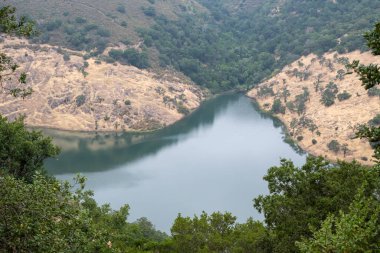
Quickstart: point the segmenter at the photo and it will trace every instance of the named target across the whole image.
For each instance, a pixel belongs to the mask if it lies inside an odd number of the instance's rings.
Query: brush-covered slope
[[[136,44],[141,40],[136,30],[143,28],[147,28],[154,24],[156,16],[164,16],[171,20],[177,19],[179,15],[183,15],[183,13],[193,13],[205,11],[202,6],[193,0],[106,0],[47,0],[9,0],[2,4],[10,4],[16,7],[20,15],[25,15],[36,21],[41,31],[41,35],[35,39],[36,42],[49,43],[79,50],[90,50],[96,48],[104,48],[107,43],[116,43],[120,42]]]
[[[380,58],[368,53],[355,52],[339,55],[335,53],[329,53],[319,57],[313,54],[303,57],[284,68],[281,72],[250,91],[248,95],[254,98],[263,110],[273,113],[285,124],[291,137],[305,150],[312,154],[325,156],[332,160],[343,159],[351,160],[355,159],[364,163],[370,164],[373,150],[367,140],[354,139],[358,124],[380,124],[380,89],[374,87],[367,92],[363,87],[357,75],[345,75],[346,71],[345,66],[348,62],[357,59],[364,64],[375,63],[380,64]]]

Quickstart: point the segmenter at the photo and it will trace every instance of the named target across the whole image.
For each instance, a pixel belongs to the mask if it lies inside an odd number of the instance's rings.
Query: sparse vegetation
[[[85,105],[86,100],[86,96],[84,95],[81,95],[77,96],[75,100],[77,107],[81,107],[84,103]]]
[[[131,105],[131,101],[128,99],[127,98],[124,102],[124,103],[126,106],[130,106]]]
[[[339,101],[341,101],[348,100],[352,95],[346,91],[342,91],[344,92],[338,94],[337,97]]]
[[[270,96],[274,96],[274,92],[272,87],[269,87],[265,85],[261,86],[260,86],[258,90],[258,96],[263,97]]]
[[[328,107],[334,104],[335,102],[336,95],[338,92],[338,88],[336,84],[332,82],[330,82],[324,90],[322,94],[322,98],[321,99],[322,104]]]
[[[334,153],[338,153],[341,149],[341,147],[340,143],[336,140],[333,140],[327,144],[328,149],[334,152]]]
[[[275,114],[280,114],[278,113],[284,114],[286,109],[284,105],[283,107],[281,100],[279,99],[275,99],[272,106],[271,111],[271,112]]]

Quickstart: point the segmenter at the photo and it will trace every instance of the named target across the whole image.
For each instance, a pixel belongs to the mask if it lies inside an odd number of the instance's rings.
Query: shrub
[[[184,115],[188,115],[190,112],[190,110],[186,107],[182,104],[184,103],[179,103],[177,106],[177,111],[180,113]]]
[[[84,28],[85,31],[87,32],[98,29],[98,25],[94,24],[87,24]]]
[[[128,99],[124,101],[124,104],[127,106],[131,105],[131,101]]]
[[[78,97],[77,95],[75,102],[76,100],[76,104],[78,108],[79,107],[83,105],[86,101],[86,97],[83,95],[79,95]]]
[[[369,96],[374,97],[372,96],[376,96],[380,97],[380,89],[376,87],[375,87],[368,89],[368,90],[367,92]]]
[[[142,69],[147,68],[150,66],[147,53],[145,52],[140,53],[140,52],[135,49],[131,48],[132,49],[122,50],[112,50],[109,52],[109,56],[115,60],[117,60],[122,63],[125,64],[129,64]]]
[[[336,94],[338,93],[338,88],[336,84],[332,82],[330,82],[327,86],[325,90],[323,91],[321,100],[322,104],[324,104],[327,108],[335,103]]]
[[[315,145],[317,144],[317,140],[313,139],[312,140],[312,144]]]
[[[336,140],[332,140],[331,142],[327,144],[328,149],[336,153],[338,153],[339,152],[341,147],[340,143]]]
[[[63,57],[64,61],[69,61],[70,59],[70,55],[66,53],[64,53]]]
[[[258,96],[263,97],[270,96],[274,96],[274,92],[272,87],[265,86],[261,86],[258,90]]]
[[[110,37],[111,35],[110,31],[107,30],[103,28],[99,28],[97,31],[97,34],[102,37]]]
[[[120,4],[120,5],[117,6],[116,10],[121,13],[126,13],[126,11],[125,6]]]
[[[346,91],[343,92],[337,95],[338,100],[341,101],[348,100],[352,95]]]
[[[46,24],[45,26],[47,31],[52,31],[58,29],[60,26],[61,28],[62,22],[61,20],[53,20],[55,21],[51,21],[47,23]]]
[[[302,136],[297,136],[297,141],[299,141],[299,142],[303,140],[305,138]]]
[[[77,17],[75,20],[75,22],[79,24],[83,24],[87,22],[87,20],[85,18],[81,17]]]
[[[280,114],[278,113],[284,114],[286,109],[285,106],[283,106],[280,99],[275,99],[271,109],[271,112],[275,114]]]
[[[380,126],[380,114],[377,114],[374,118],[369,121],[368,124],[372,126]]]
[[[156,11],[154,7],[146,7],[148,8],[143,8],[143,13],[147,16],[152,17],[156,16]]]

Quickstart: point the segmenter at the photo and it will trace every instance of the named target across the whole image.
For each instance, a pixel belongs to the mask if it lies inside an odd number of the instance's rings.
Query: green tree
[[[49,179],[37,173],[33,178],[33,182],[29,184],[9,176],[0,177],[0,252],[95,252],[96,249],[107,248],[107,241],[102,235],[103,233],[94,229],[91,219],[86,211],[81,205],[83,180],[79,179],[81,185],[79,190],[75,193],[72,193],[72,187],[67,183],[62,183],[53,179]]]
[[[281,100],[279,99],[275,99],[272,106],[271,111],[271,112],[275,114],[280,114],[278,113],[284,114],[286,109],[286,107],[282,105]]]
[[[372,197],[366,197],[363,191],[359,191],[354,200],[350,205],[349,210],[346,212],[340,211],[338,215],[329,215],[323,222],[320,229],[316,230],[312,228],[313,234],[312,238],[305,239],[297,244],[301,252],[308,253],[318,253],[343,252],[347,253],[366,252],[376,252],[378,249],[378,240],[380,233],[379,224],[380,202]]]
[[[363,65],[358,61],[354,61],[354,62],[348,65],[348,67],[353,69],[359,75],[363,85],[366,90],[373,88],[380,84],[380,66],[375,64],[371,64],[367,66]],[[367,138],[373,145],[375,149],[374,159],[378,162],[380,162],[380,126],[374,126],[362,125],[358,128],[357,137],[362,138]],[[368,47],[372,50],[372,54],[376,56],[380,56],[380,22],[375,25],[375,29],[373,31],[367,32],[364,36],[367,41]]]
[[[372,194],[380,187],[380,168],[376,167],[371,169],[361,166],[357,163],[353,163],[339,162],[337,166],[332,166],[321,158],[317,158],[309,157],[305,165],[298,169],[291,161],[285,160],[281,160],[281,166],[269,168],[267,175],[263,178],[268,182],[269,191],[269,195],[259,197],[255,199],[255,206],[258,211],[263,213],[267,227],[273,236],[273,252],[297,252],[298,250],[294,243],[302,238],[310,238],[313,233],[309,230],[309,226],[319,229],[323,220],[332,214],[338,214],[340,210],[346,212],[362,184],[366,184],[365,192],[367,197]]]
[[[205,252],[211,253],[230,252],[242,253],[255,252],[270,252],[269,236],[265,228],[262,223],[249,219],[246,223],[240,224],[236,223],[236,218],[229,213],[214,213],[209,215],[203,212],[199,217],[195,215],[193,219],[179,215],[175,221],[173,227],[171,228],[174,252],[198,253]]]
[[[25,129],[24,123],[22,117],[12,122],[8,122],[7,119],[0,115],[0,176],[11,175],[19,179],[24,179],[31,182],[36,171],[43,171],[43,163],[46,158],[53,157],[59,153],[59,149],[52,144],[52,140],[48,137],[44,137],[42,133],[37,131],[29,131]]]

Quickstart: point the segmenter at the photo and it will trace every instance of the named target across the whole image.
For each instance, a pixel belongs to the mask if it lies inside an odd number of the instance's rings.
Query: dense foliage
[[[285,65],[305,54],[314,53],[321,54],[331,49],[335,49],[341,52],[363,49],[363,39],[359,32],[371,28],[380,9],[380,2],[368,0],[362,1],[307,1],[291,0],[278,2],[274,0],[261,2],[254,10],[238,10],[234,13],[225,8],[223,1],[200,0],[200,2],[210,10],[211,15],[185,15],[175,22],[161,16],[156,17],[156,25],[142,33],[146,46],[154,46],[160,53],[160,65],[165,66],[171,66],[183,72],[198,84],[203,85],[214,91],[227,90],[241,86],[248,86],[257,83]]]
[[[11,175],[19,179],[24,179],[30,182],[37,171],[43,171],[43,161],[47,158],[52,157],[58,154],[59,149],[52,144],[50,138],[44,136],[39,132],[26,130],[22,119],[19,119],[13,122],[8,123],[6,118],[0,116],[0,169],[1,167],[0,176]]]
[[[269,195],[259,197],[255,199],[255,207],[264,214],[267,227],[272,232],[274,252],[293,252],[298,251],[295,242],[304,238],[309,238],[312,234],[310,227],[316,229],[320,227],[323,220],[332,215],[347,211],[359,189],[364,185],[366,196],[370,196],[380,189],[380,168],[369,169],[356,163],[347,163],[343,162],[333,167],[327,162],[320,158],[315,158],[309,157],[305,165],[298,169],[291,161],[286,160],[282,160],[281,166],[269,168],[267,175],[263,178],[268,182],[269,191]]]

